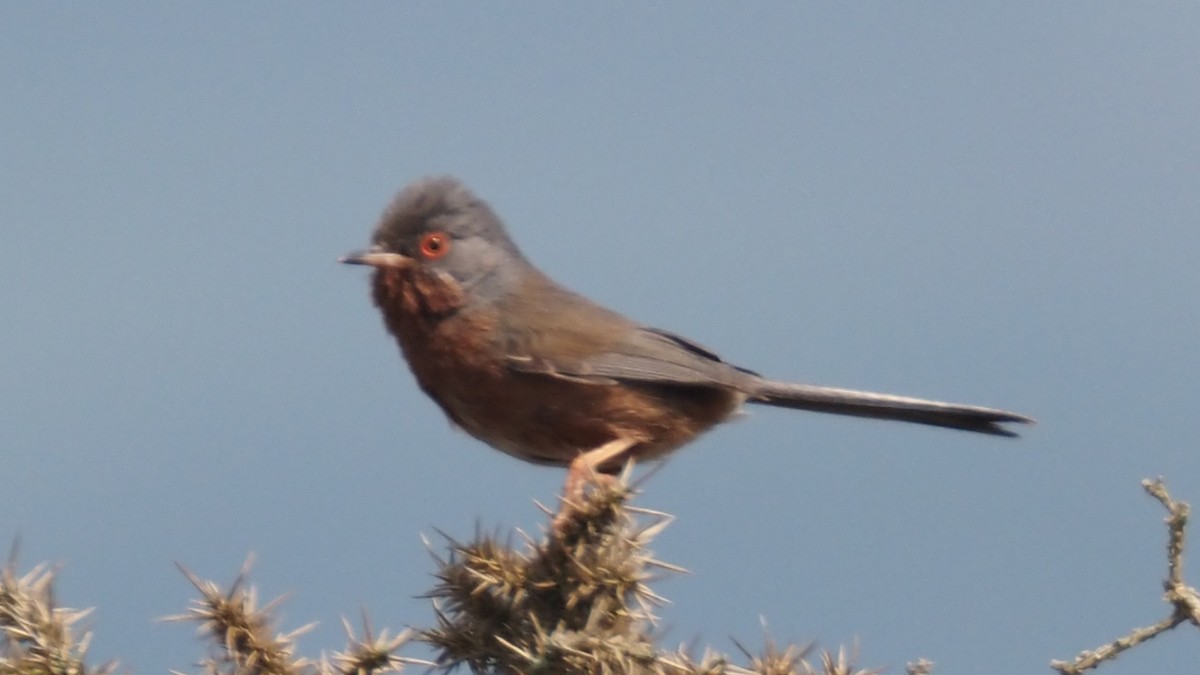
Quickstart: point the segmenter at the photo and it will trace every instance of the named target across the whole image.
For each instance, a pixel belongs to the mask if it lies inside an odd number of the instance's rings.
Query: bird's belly
[[[454,422],[475,437],[510,455],[535,463],[566,465],[579,455],[620,437],[637,441],[630,454],[640,460],[653,459],[674,450],[730,416],[742,404],[741,394],[720,388],[618,383],[614,384],[594,384],[563,380],[539,374],[487,372],[459,380],[457,386],[447,386],[450,378],[438,378],[423,387]],[[603,470],[618,471],[620,466],[607,467]]]

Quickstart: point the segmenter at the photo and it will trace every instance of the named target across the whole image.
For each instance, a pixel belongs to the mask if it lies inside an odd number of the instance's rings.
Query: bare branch
[[[1081,652],[1072,662],[1052,661],[1051,667],[1064,675],[1076,675],[1097,667],[1103,662],[1112,660],[1125,651],[1149,640],[1187,621],[1200,628],[1200,600],[1195,589],[1185,584],[1183,576],[1183,557],[1186,539],[1186,527],[1190,509],[1188,504],[1171,498],[1163,482],[1161,478],[1154,480],[1143,480],[1142,485],[1146,492],[1160,502],[1169,514],[1165,520],[1168,527],[1167,562],[1168,574],[1164,584],[1164,599],[1172,605],[1172,614],[1152,626],[1132,630],[1129,634],[1094,650]]]

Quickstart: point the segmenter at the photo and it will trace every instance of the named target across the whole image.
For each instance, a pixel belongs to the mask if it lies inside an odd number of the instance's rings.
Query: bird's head
[[[497,298],[513,287],[528,264],[508,235],[502,223],[488,205],[454,178],[436,177],[418,181],[401,190],[382,217],[373,237],[373,245],[368,249],[347,254],[339,260],[344,263],[376,267],[376,287],[384,286],[384,294],[429,296],[436,295],[442,297],[434,304],[461,303],[469,299],[487,300]]]

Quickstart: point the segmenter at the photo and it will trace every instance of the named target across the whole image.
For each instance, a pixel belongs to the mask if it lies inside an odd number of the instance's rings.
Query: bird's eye
[[[420,240],[419,249],[422,255],[427,259],[434,260],[443,257],[450,249],[450,240],[449,236],[441,232],[435,232],[424,235]]]

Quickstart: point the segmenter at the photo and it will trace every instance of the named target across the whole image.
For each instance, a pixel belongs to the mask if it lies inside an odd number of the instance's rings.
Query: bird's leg
[[[599,472],[599,468],[627,452],[638,442],[634,438],[619,437],[594,449],[581,453],[570,463],[562,494],[560,510],[554,520],[553,526],[555,530],[561,532],[564,526],[568,523],[573,512],[583,501],[587,484],[593,480],[599,483],[606,484],[614,480],[613,476]]]
[[[619,457],[630,449],[636,444],[636,440],[628,437],[619,437],[599,447],[580,454],[570,463],[566,480],[564,486],[563,496],[566,501],[578,503],[582,498],[587,482],[592,479],[599,481],[612,481],[613,477],[599,472],[600,467]]]

